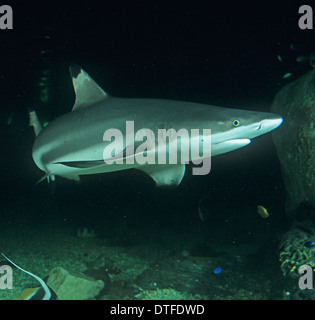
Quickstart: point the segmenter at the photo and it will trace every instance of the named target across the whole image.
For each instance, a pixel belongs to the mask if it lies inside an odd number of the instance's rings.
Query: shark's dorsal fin
[[[73,63],[70,67],[70,72],[72,79],[73,86],[75,91],[76,99],[72,111],[76,110],[80,108],[83,108],[87,106],[109,97],[109,95],[101,88],[98,85],[83,69]]]
[[[148,165],[136,168],[146,173],[151,176],[152,179],[156,182],[157,186],[169,186],[174,187],[178,186],[181,182],[185,174],[185,170],[186,168],[185,164],[172,165],[165,164],[161,165]]]

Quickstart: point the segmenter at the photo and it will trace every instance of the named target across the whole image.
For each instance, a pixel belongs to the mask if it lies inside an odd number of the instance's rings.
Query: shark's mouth
[[[248,145],[250,142],[251,144],[251,140],[246,138],[247,139],[234,139],[226,140],[213,144],[219,146],[228,146],[228,145],[232,146],[232,145],[240,147]]]
[[[251,143],[251,140],[249,139],[231,139],[233,140],[228,140],[217,143],[211,146],[211,152],[212,156],[213,156],[229,152],[243,147]]]
[[[245,144],[243,143],[247,144],[251,143],[252,140],[245,138],[247,139],[229,139],[225,140],[215,143],[214,144],[214,145],[229,144],[239,145],[240,144]]]

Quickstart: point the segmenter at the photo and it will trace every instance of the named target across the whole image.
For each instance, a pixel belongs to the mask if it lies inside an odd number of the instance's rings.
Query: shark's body
[[[211,129],[211,156],[229,152],[249,144],[251,139],[273,130],[282,123],[282,118],[276,114],[218,107],[196,103],[179,101],[154,99],[130,99],[109,97],[83,70],[76,66],[72,66],[70,70],[76,95],[76,101],[72,111],[56,119],[50,123],[42,131],[35,113],[31,113],[31,123],[34,127],[37,136],[33,148],[33,158],[38,167],[46,173],[45,177],[53,177],[57,175],[67,178],[78,180],[80,175],[117,171],[132,168],[137,168],[149,174],[158,185],[179,185],[185,173],[185,164],[179,162],[175,164],[140,164],[135,161],[133,164],[107,164],[104,160],[104,149],[112,142],[103,140],[104,132],[112,127],[126,134],[126,122],[134,121],[134,132],[144,128],[149,128],[156,135],[160,129],[173,129],[177,131],[183,128],[189,131],[193,129],[199,129],[201,134],[203,129]],[[124,137],[124,145],[118,158],[126,160],[126,151],[129,147],[128,143],[132,137]],[[189,143],[201,143],[202,135],[193,141],[190,139]],[[149,152],[157,153],[156,145],[154,144]],[[194,159],[190,157],[189,161],[199,160],[202,158]]]

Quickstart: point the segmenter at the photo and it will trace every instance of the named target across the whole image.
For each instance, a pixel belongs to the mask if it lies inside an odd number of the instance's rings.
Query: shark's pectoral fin
[[[109,97],[109,95],[101,88],[97,84],[85,71],[78,66],[73,63],[70,67],[70,72],[76,97],[75,103],[72,110],[73,111],[77,109],[85,107]]]
[[[181,182],[185,174],[185,170],[186,168],[185,164],[171,165],[164,164],[166,165],[160,164],[162,165],[149,165],[136,168],[146,173],[151,176],[152,179],[156,182],[157,186],[171,186],[175,187],[179,185]]]

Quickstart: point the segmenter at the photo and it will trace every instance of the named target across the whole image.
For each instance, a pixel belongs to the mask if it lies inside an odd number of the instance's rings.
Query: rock
[[[295,81],[288,84],[279,91],[274,100],[271,111],[283,116],[284,122],[277,130],[273,132],[273,136],[281,166],[282,174],[284,181],[287,195],[286,200],[286,211],[289,217],[293,220],[300,203],[308,203],[310,206],[315,207],[315,194],[314,190],[315,182],[315,70],[312,70]]]
[[[100,293],[104,287],[104,282],[100,280],[96,281],[83,275],[74,275],[70,273],[66,270],[60,267],[58,267],[51,270],[47,282],[48,286],[52,288],[55,292],[60,300],[88,300],[96,298]]]

